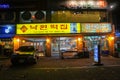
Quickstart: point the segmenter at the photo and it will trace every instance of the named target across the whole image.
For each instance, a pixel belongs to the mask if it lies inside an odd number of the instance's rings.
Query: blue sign
[[[15,34],[15,25],[0,25],[0,38],[10,38],[14,36]]]
[[[94,61],[97,62],[99,61],[99,58],[98,55],[99,57],[98,52],[98,45],[95,45],[94,48]]]
[[[9,4],[8,4],[0,4],[0,8],[6,9],[11,7],[10,6]]]
[[[15,34],[15,25],[0,25],[0,34]]]
[[[120,33],[116,32],[118,33],[115,33],[116,38],[117,37],[120,37]]]

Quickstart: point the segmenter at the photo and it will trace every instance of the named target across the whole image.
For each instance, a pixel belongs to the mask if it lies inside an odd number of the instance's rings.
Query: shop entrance
[[[85,47],[89,52],[93,53],[94,47],[96,45],[100,44],[101,53],[103,51],[109,51],[109,46],[108,41],[106,36],[85,36],[84,39],[83,44],[84,42],[83,47]]]
[[[59,46],[60,42],[60,38],[52,38],[51,43],[51,56],[54,57],[59,57],[60,55],[60,44]]]
[[[19,46],[27,46],[25,45],[30,46],[28,45],[33,46],[34,46],[36,50],[40,53],[40,56],[46,56],[57,57],[61,57],[61,52],[64,51],[77,51],[77,38],[75,37],[54,37],[46,38],[42,37],[44,38],[40,38],[34,37],[35,38],[29,37],[30,38],[26,37],[21,37],[23,38],[20,38],[18,47]]]
[[[77,41],[75,37],[58,37],[56,38],[52,38],[51,42],[52,40],[51,45],[51,56],[61,56],[61,53],[60,55],[61,51],[77,51]]]

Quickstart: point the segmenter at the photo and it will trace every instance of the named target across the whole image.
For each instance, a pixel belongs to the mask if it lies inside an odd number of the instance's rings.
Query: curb
[[[59,68],[61,67],[55,68],[56,67],[52,68],[31,68],[33,69],[37,69],[37,70],[41,69],[46,70],[51,70],[58,69],[58,70],[65,69],[82,69],[86,68],[84,69],[89,68],[94,68],[101,67],[99,66],[83,66],[79,67],[65,67],[61,68],[63,67]],[[116,66],[120,67],[120,65],[104,65],[106,66],[100,66],[102,67],[118,67]]]

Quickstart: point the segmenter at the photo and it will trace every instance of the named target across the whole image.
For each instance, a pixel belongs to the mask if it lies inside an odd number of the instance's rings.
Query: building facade
[[[52,1],[46,1],[43,6],[43,4],[39,5],[40,1],[38,4],[36,2],[36,6],[31,3],[28,4],[30,5],[24,5],[25,9],[21,9],[24,7],[19,8],[17,4],[18,9],[20,10],[16,9],[9,10],[10,12],[6,11],[8,10],[4,10],[1,14],[1,23],[4,24],[15,24],[16,26],[15,35],[12,39],[14,48],[13,50],[16,50],[19,46],[30,45],[34,46],[36,49],[42,53],[42,56],[61,56],[61,51],[78,51],[82,52],[85,50],[89,51],[89,53],[93,54],[94,52],[94,46],[100,44],[101,46],[101,54],[103,51],[107,51],[106,54],[114,55],[114,28],[112,25],[110,16],[107,10],[107,8],[108,4],[107,4],[106,0],[62,0],[54,2],[54,0]],[[12,18],[9,15],[6,19],[6,16],[4,14],[12,12],[13,17]],[[9,17],[10,17],[8,20],[7,18]],[[44,7],[45,8],[40,8],[43,7]]]

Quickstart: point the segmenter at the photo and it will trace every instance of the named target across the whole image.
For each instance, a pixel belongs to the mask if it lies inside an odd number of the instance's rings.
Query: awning
[[[12,38],[16,35],[14,34],[0,34],[0,39],[8,38]]]

